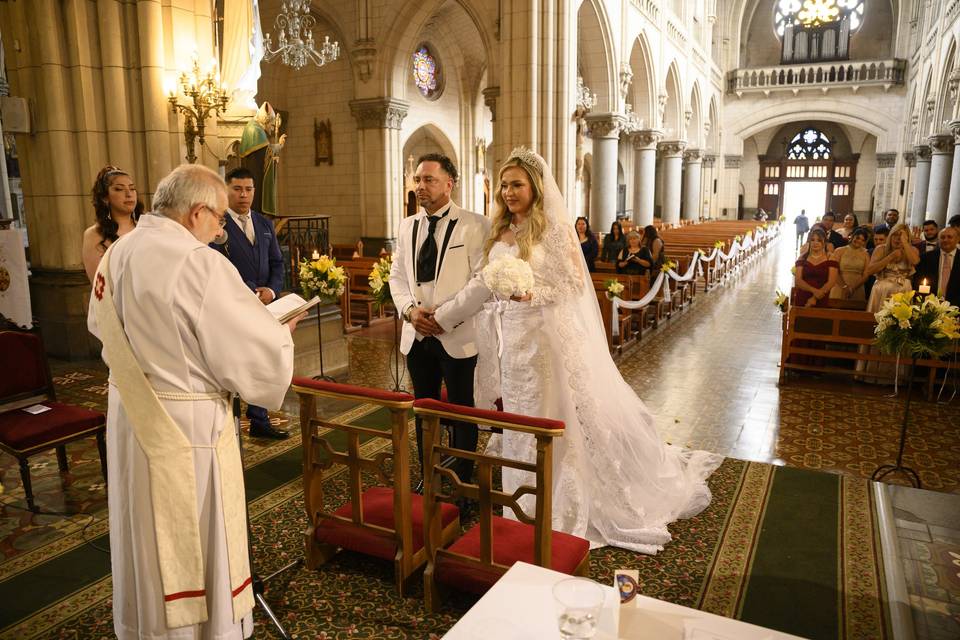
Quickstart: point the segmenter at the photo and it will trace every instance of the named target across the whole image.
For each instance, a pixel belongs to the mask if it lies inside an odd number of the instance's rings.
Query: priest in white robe
[[[114,244],[100,262],[91,299],[88,328],[104,342],[104,358],[111,370],[107,430],[110,538],[113,585],[114,628],[118,638],[214,638],[220,640],[251,636],[253,599],[248,558],[242,469],[228,393],[235,392],[257,405],[278,409],[292,378],[294,325],[281,325],[241,281],[236,269],[222,255],[206,246],[220,231],[227,208],[226,186],[215,172],[198,165],[182,165],[161,181],[154,196],[154,213],[144,216],[136,229]]]

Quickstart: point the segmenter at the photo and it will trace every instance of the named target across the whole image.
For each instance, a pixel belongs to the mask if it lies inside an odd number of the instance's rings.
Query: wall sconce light
[[[194,53],[191,70],[182,72],[178,81],[182,94],[190,101],[186,104],[180,104],[176,85],[168,89],[168,99],[175,114],[182,113],[185,119],[184,130],[184,137],[187,149],[186,160],[192,164],[196,162],[195,141],[203,146],[205,142],[205,122],[211,113],[218,114],[227,108],[230,98],[225,86],[221,84],[216,62],[212,59],[210,70],[205,74],[201,74],[197,57]]]

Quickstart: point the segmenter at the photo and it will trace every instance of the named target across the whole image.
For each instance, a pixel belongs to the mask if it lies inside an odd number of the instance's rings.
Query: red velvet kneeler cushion
[[[494,562],[509,567],[518,561],[534,564],[534,527],[512,520],[494,516],[492,520],[493,555]],[[461,590],[483,595],[500,577],[502,573],[462,563],[448,555],[438,555],[435,576],[436,580]],[[571,575],[589,552],[589,541],[563,532],[552,531],[551,569]],[[480,526],[475,526],[451,545],[449,551],[474,558],[480,559]]]
[[[75,435],[105,424],[105,415],[99,412],[56,402],[43,402],[44,406],[51,407],[50,411],[34,415],[20,409],[10,411],[0,414],[0,441],[11,448],[20,451]]]
[[[367,530],[358,529],[350,523],[344,523],[329,519],[322,519],[315,530],[315,538],[319,543],[329,544],[387,560],[395,559],[397,548],[395,540]],[[362,498],[364,522],[394,530],[394,490],[388,487],[373,487],[363,492]],[[423,509],[422,496],[418,494],[411,494],[411,511],[413,547],[415,553],[423,547]],[[459,509],[454,505],[440,502],[442,527],[446,527],[459,516]],[[348,502],[333,513],[339,516],[350,519],[352,513],[352,505]]]
[[[413,396],[405,393],[393,392],[381,389],[317,380],[307,377],[293,377],[292,385],[333,393],[366,397],[375,400],[391,402],[409,402],[414,400]]]

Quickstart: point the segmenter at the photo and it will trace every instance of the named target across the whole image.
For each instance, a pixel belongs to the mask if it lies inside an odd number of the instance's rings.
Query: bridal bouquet
[[[481,272],[481,276],[485,285],[495,293],[504,298],[508,298],[512,296],[523,296],[534,287],[534,278],[532,270],[527,262],[519,258],[504,255],[486,265]]]
[[[948,351],[953,341],[960,338],[959,309],[943,299],[931,294],[922,299],[914,296],[914,290],[892,295],[875,315],[877,322],[875,330],[877,346],[886,354],[904,354],[913,357],[939,357]]]
[[[389,255],[379,259],[374,265],[368,277],[368,281],[371,289],[371,293],[377,308],[381,308],[388,302],[392,300],[390,290],[389,278],[392,265],[392,256]]]
[[[326,301],[337,300],[343,293],[347,279],[344,269],[335,265],[335,260],[325,254],[314,260],[302,260],[299,269],[299,281],[304,297],[309,299],[317,295]]]
[[[614,298],[614,297],[618,298],[622,297],[621,295],[624,289],[624,285],[620,282],[615,279],[610,279],[605,281],[604,285],[609,297]]]

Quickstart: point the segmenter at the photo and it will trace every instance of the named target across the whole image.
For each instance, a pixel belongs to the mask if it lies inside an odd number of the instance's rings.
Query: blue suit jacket
[[[278,295],[283,285],[283,272],[284,262],[272,223],[259,213],[251,210],[251,218],[256,236],[256,245],[251,245],[242,230],[228,212],[225,228],[229,239],[225,245],[209,245],[225,255],[237,269],[245,283],[252,290],[261,287],[268,287]]]

